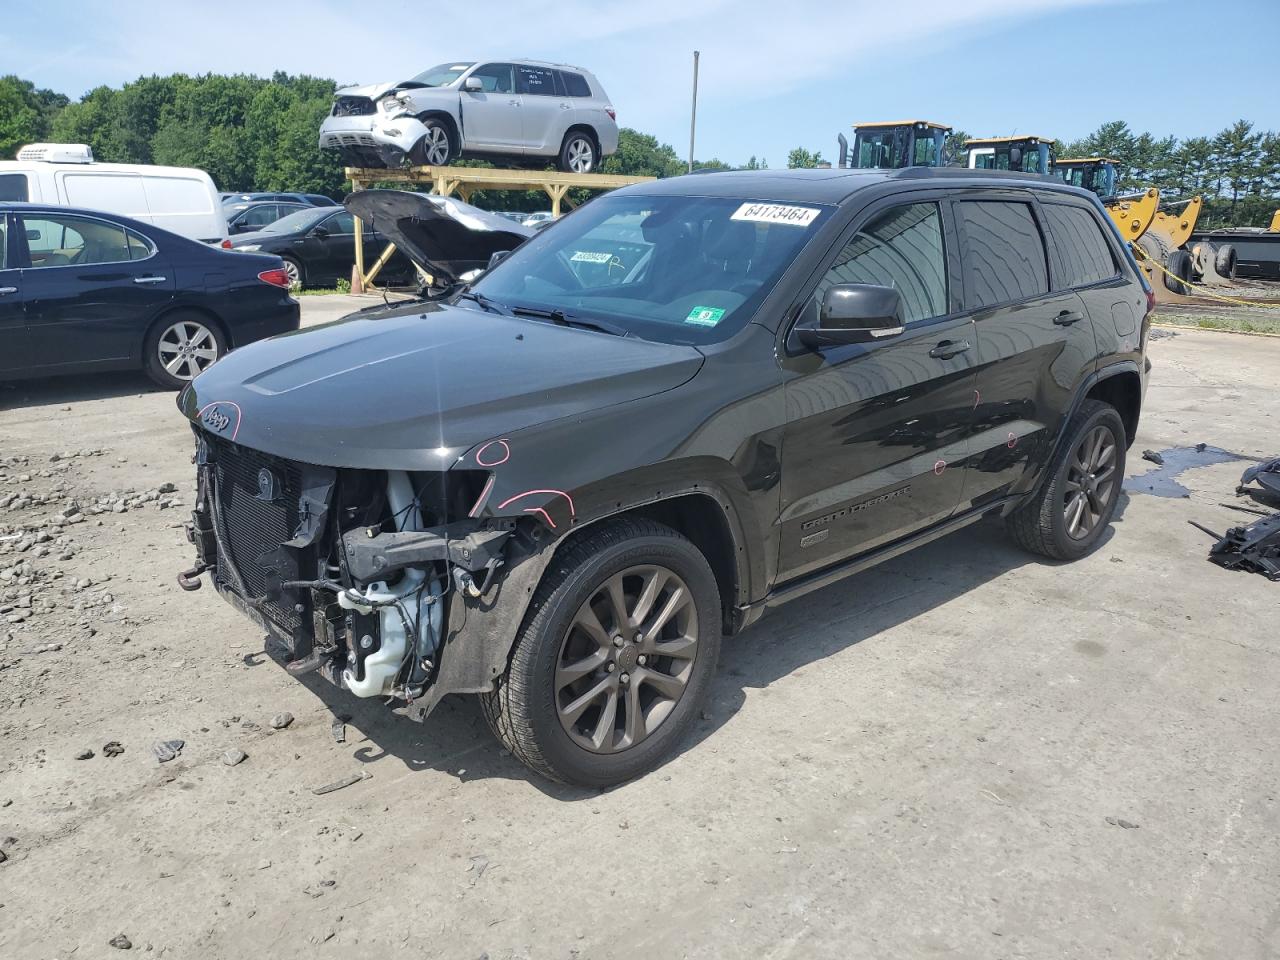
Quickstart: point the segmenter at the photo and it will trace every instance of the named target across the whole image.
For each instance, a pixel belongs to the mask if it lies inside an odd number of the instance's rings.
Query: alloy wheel
[[[1073,539],[1080,540],[1087,538],[1094,530],[1105,513],[1117,489],[1116,460],[1116,440],[1110,429],[1103,425],[1098,425],[1088,432],[1075,448],[1068,462],[1064,493],[1063,515],[1067,534]]]
[[[298,264],[293,261],[285,258],[283,262],[283,267],[286,273],[290,287],[300,286],[301,282],[301,276]]]
[[[631,567],[602,582],[579,608],[560,645],[554,677],[555,704],[561,725],[575,743],[593,753],[616,753],[633,747],[651,735],[671,716],[689,684],[698,650],[698,614],[692,593],[682,578],[666,567],[648,564]]]
[[[422,153],[428,165],[444,165],[448,159],[450,148],[448,133],[442,126],[431,124],[422,138]]]
[[[582,137],[577,137],[570,142],[567,151],[568,166],[572,172],[581,173],[590,173],[594,166],[594,147],[590,141]]]
[[[171,325],[159,337],[157,348],[160,364],[168,374],[178,380],[187,381],[191,380],[218,359],[219,352],[218,343],[212,331],[202,323],[190,320],[182,320]]]

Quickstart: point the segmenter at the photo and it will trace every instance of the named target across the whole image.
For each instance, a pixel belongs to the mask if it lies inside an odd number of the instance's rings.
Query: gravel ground
[[[184,595],[173,578],[192,558],[180,528],[192,496],[191,438],[169,395],[123,374],[0,387],[0,956],[107,957],[126,946],[159,956],[213,958],[401,955],[450,958],[771,957],[1228,957],[1240,960],[1280,956],[1279,585],[1207,564],[1208,540],[1187,519],[1221,529],[1244,518],[1226,507],[1245,462],[1176,451],[1202,441],[1242,458],[1279,454],[1280,341],[1180,330],[1152,342],[1155,371],[1115,533],[1094,555],[1071,567],[1040,563],[1011,547],[997,526],[972,528],[805,599],[726,644],[712,701],[693,738],[675,759],[640,781],[600,794],[534,780],[493,742],[470,699],[447,701],[425,726],[402,721],[313,680],[296,682],[263,654],[262,637],[209,589]],[[305,303],[308,320],[339,312],[357,298],[320,297]],[[1143,448],[1174,453],[1162,469],[1139,458]],[[316,788],[360,777],[330,794]]]

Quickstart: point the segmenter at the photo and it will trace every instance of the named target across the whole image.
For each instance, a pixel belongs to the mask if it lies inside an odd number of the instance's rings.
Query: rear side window
[[[591,97],[591,92],[588,82],[583,75],[563,70],[561,74],[564,84],[566,95],[572,97]]]
[[[517,67],[517,92],[521,94],[553,96],[554,92],[554,84],[552,70],[521,65]]]
[[[1029,204],[1003,201],[960,201],[957,206],[967,240],[964,259],[967,279],[967,307],[971,309],[1018,301],[1048,293],[1048,282],[1045,247]]]
[[[937,205],[933,203],[918,203],[891,208],[861,228],[846,245],[819,283],[815,293],[814,308],[820,305],[827,290],[831,285],[849,283],[873,284],[897,288],[901,298],[904,320],[909,323],[948,314],[948,304],[945,259],[941,221]]]
[[[1113,278],[1118,271],[1112,251],[1095,216],[1088,210],[1072,205],[1049,203],[1043,206],[1048,226],[1054,238],[1058,264],[1065,286],[1082,286]]]
[[[27,175],[20,174],[0,174],[0,201],[18,201],[23,202],[30,201]]]
[[[125,229],[118,225],[94,219],[57,215],[43,215],[38,218],[25,216],[22,221],[26,234],[31,268],[41,268],[63,266],[78,266],[129,261],[132,257]]]
[[[155,252],[155,248],[148,239],[133,231],[126,229],[126,241],[131,260],[140,260],[148,258]]]

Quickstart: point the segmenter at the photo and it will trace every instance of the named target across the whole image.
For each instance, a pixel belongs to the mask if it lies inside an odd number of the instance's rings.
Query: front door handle
[[[944,340],[929,351],[929,356],[938,359],[950,359],[964,352],[968,351],[971,347],[970,343],[965,340],[954,341],[950,340]]]
[[[1083,314],[1071,311],[1063,311],[1054,318],[1053,322],[1058,325],[1065,326],[1069,326],[1084,319]]]
[[[133,279],[134,284],[151,284],[166,282],[166,277],[160,276],[148,276],[146,277],[138,277]]]
[[[17,287],[0,287],[0,296],[3,296],[19,292]]]

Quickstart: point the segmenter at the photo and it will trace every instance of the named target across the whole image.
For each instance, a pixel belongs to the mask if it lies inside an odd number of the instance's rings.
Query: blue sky
[[[789,0],[630,0],[493,0],[484,4],[311,0],[193,3],[183,0],[48,0],[10,7],[0,25],[1,69],[77,97],[100,83],[117,86],[144,73],[300,71],[353,83],[402,79],[442,60],[520,56],[580,64],[599,75],[624,123],[687,151],[691,51],[702,50],[697,156],[741,163],[752,153],[782,167],[789,148],[800,145],[834,155],[836,135],[857,120],[922,117],[952,124],[977,136],[1025,132],[1071,140],[1112,119],[1125,119],[1134,129],[1183,136],[1212,133],[1242,116],[1264,129],[1280,129],[1280,86],[1271,75],[1276,37],[1280,35],[1280,0]],[[1180,72],[1169,71],[1175,57],[1188,65]],[[1117,37],[1133,38],[1121,54]]]

